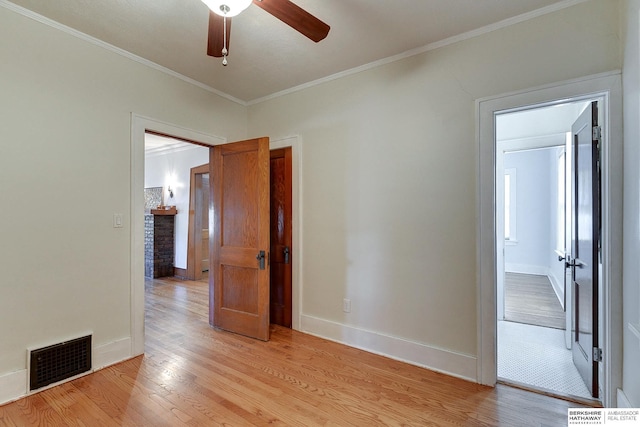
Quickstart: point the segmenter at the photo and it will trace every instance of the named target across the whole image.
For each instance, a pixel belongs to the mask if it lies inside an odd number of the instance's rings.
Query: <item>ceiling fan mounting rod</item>
[[[228,63],[227,58],[227,54],[228,52],[226,46],[227,43],[226,38],[227,31],[226,28],[226,15],[229,11],[230,10],[228,6],[224,4],[223,3],[220,7],[220,8],[224,15],[223,16],[223,48],[222,50],[223,60],[222,62],[223,66],[227,66]]]

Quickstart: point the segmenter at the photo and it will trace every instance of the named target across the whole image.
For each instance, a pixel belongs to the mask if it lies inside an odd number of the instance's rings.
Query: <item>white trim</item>
[[[516,245],[518,241],[517,238],[517,221],[518,223],[517,206],[518,195],[517,186],[517,168],[502,168],[502,181],[498,183],[497,188],[501,193],[498,196],[498,200],[502,200],[502,203],[498,203],[498,206],[502,206],[503,219],[501,229],[503,233],[497,237],[501,242],[504,241],[505,245]],[[510,181],[509,202],[509,238],[508,240],[504,234],[507,220],[506,215],[506,186],[505,182],[508,175]]]
[[[94,348],[93,353],[93,370],[95,371],[131,358],[131,337],[127,337]]]
[[[276,149],[280,148],[291,147],[292,161],[292,262],[292,329],[300,330],[301,321],[303,284],[302,279],[303,246],[302,233],[302,176],[301,172],[302,150],[301,138],[298,135],[294,136],[270,139],[270,149]]]
[[[397,360],[470,381],[475,381],[476,365],[476,358],[472,355],[464,354],[430,346],[421,343],[379,333],[307,315],[301,315],[301,331],[316,336]]]
[[[617,403],[615,407],[620,408],[631,408],[633,407],[623,390],[619,388],[618,390],[617,388]]]
[[[553,289],[555,293],[562,308],[565,309],[564,304],[565,304],[564,289],[564,281],[561,282],[559,278],[553,273],[551,268],[549,268],[547,276],[551,283]]]
[[[629,330],[639,341],[640,343],[640,324],[636,325],[632,324],[633,323],[628,323],[628,325],[627,325]]]
[[[145,156],[148,158],[164,156],[192,150],[196,150],[199,148],[203,148],[197,145],[180,141],[179,141],[174,144],[168,145],[161,147],[150,149],[145,149]]]
[[[194,141],[207,145],[215,145],[225,143],[227,139],[139,115],[131,112],[131,179],[130,183],[131,205],[129,221],[131,234],[130,271],[130,295],[131,349],[130,353],[133,357],[144,353],[144,160],[144,147],[145,131],[151,131],[187,140]]]
[[[248,100],[247,105],[253,105],[303,90],[352,75],[372,69],[407,58],[418,55],[470,39],[548,14],[588,1],[589,0],[565,0],[542,8],[510,18],[461,34],[438,41],[385,58],[309,82],[249,101]]]
[[[0,405],[2,405],[16,400],[26,396],[27,392],[26,385],[28,381],[28,376],[26,368],[0,376]]]
[[[602,97],[606,114],[604,121],[603,174],[603,266],[603,295],[601,301],[604,312],[603,326],[606,333],[602,345],[607,356],[603,362],[604,373],[603,402],[605,408],[615,402],[615,392],[621,386],[622,346],[621,292],[622,208],[622,141],[621,78],[619,70],[516,92],[477,100],[476,105],[477,122],[476,135],[478,162],[477,202],[478,212],[477,230],[478,300],[478,349],[477,382],[493,386],[496,382],[496,262],[495,173],[496,169],[495,114],[500,112],[525,110],[533,106],[554,105],[569,101]]]
[[[505,263],[505,272],[524,274],[536,275],[543,276],[548,276],[550,270],[548,266],[535,265],[529,264],[525,264]]]
[[[565,145],[566,132],[558,133],[539,136],[521,138],[511,139],[497,140],[498,150],[504,152],[508,152],[542,148],[560,147]]]
[[[96,38],[41,15],[28,9],[17,5],[6,0],[0,0],[0,6],[12,11],[23,16],[56,29],[94,45],[163,73],[181,80],[243,106],[247,106],[246,102],[205,84],[146,59]]]

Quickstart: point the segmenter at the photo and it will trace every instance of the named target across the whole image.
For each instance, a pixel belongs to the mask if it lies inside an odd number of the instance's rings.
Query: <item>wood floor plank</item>
[[[539,275],[514,273],[506,272],[505,277],[505,320],[509,321],[559,329],[565,329],[566,320],[564,311],[561,305],[548,277]]]
[[[94,425],[107,426],[373,426],[381,425],[430,426],[518,426],[565,425],[568,408],[577,404],[501,385],[492,388],[444,375],[278,326],[271,326],[271,341],[263,342],[213,329],[208,324],[208,284],[204,281],[182,281],[170,278],[147,281],[146,287],[146,355],[129,360],[59,386],[0,407],[0,426]]]

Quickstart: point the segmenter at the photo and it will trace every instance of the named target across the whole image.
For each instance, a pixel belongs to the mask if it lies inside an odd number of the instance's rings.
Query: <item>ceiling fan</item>
[[[330,26],[288,0],[201,0],[210,8],[207,55],[215,57],[223,57],[223,65],[227,65],[227,60],[231,23],[231,18],[237,15],[247,8],[252,3],[269,13],[316,43],[324,39],[328,34]]]

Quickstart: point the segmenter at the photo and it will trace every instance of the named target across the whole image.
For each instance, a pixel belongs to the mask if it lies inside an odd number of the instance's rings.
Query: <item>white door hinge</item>
[[[602,362],[603,354],[602,349],[597,347],[593,347],[593,361],[596,362]]]
[[[602,136],[602,131],[601,126],[594,126],[592,129],[592,140],[597,141],[595,140],[600,141]]]

